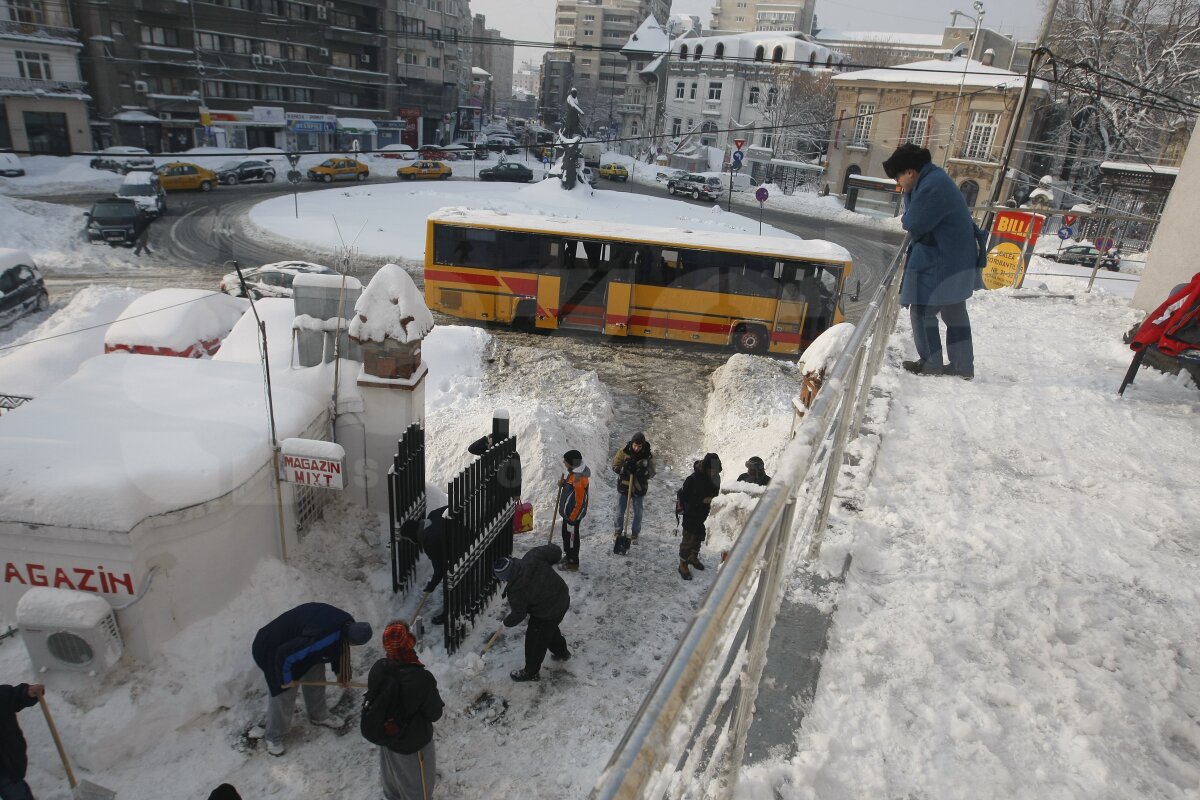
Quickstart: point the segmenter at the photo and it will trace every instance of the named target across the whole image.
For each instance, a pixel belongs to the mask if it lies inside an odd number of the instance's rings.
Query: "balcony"
[[[16,36],[50,40],[68,40],[76,43],[80,42],[78,29],[73,28],[10,20],[0,20],[0,36]]]
[[[632,103],[619,103],[614,107],[618,113],[627,114],[635,114],[643,112],[643,108],[640,104]]]
[[[384,38],[387,34],[380,32],[343,27],[329,26],[324,29],[326,39],[330,40],[361,43],[367,40],[380,38]]]
[[[993,147],[982,147],[970,145],[962,146],[952,160],[967,161],[990,164],[998,164],[999,160]]]
[[[0,95],[7,94],[79,94],[86,95],[87,91],[86,83],[79,81],[38,80],[14,77],[6,77],[0,76]]]

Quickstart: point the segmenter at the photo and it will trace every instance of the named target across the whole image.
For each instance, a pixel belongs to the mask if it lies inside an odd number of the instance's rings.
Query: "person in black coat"
[[[695,465],[693,474],[686,479],[678,494],[679,501],[682,506],[682,538],[679,551],[679,574],[685,580],[692,580],[689,565],[701,571],[705,569],[698,557],[700,547],[706,536],[705,521],[708,516],[712,499],[719,494],[722,465],[717,454],[709,453]]]
[[[769,485],[771,477],[765,473],[765,465],[762,459],[757,456],[752,456],[745,464],[747,471],[738,476],[737,481],[747,483],[765,486]]]
[[[400,532],[403,537],[415,543],[429,559],[433,568],[433,573],[423,590],[426,594],[433,592],[441,583],[444,578],[446,569],[445,540],[445,516],[448,506],[443,506],[430,512],[421,520],[410,520],[402,525]],[[431,619],[434,625],[443,625],[445,618],[445,609]]]
[[[347,612],[325,603],[306,603],[285,612],[258,631],[252,646],[253,658],[264,674],[269,689],[268,717],[265,735],[269,754],[278,756],[286,752],[282,740],[290,729],[299,681],[325,681],[325,663],[331,663],[339,681],[345,683],[351,679],[349,646],[369,643],[372,633],[369,623],[355,621]],[[312,723],[335,729],[343,727],[345,721],[327,710],[324,686],[304,685],[303,690],[306,709]]]
[[[27,755],[27,745],[16,716],[18,712],[37,704],[39,698],[44,695],[44,684],[23,684],[14,685],[0,685],[0,798],[7,800],[33,800],[32,792],[25,779],[28,764]]]
[[[511,610],[504,622],[505,627],[515,627],[528,616],[529,621],[525,642],[525,667],[510,673],[512,679],[519,682],[539,680],[541,666],[548,649],[555,661],[566,661],[571,655],[559,627],[570,606],[569,587],[552,567],[562,559],[562,551],[557,545],[548,544],[532,548],[522,557],[499,557],[494,564],[494,573],[499,580],[507,582],[506,594]]]

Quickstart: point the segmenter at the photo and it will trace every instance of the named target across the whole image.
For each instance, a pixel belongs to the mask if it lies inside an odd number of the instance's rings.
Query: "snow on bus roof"
[[[708,231],[605,221],[597,221],[526,214],[514,214],[492,210],[447,207],[429,214],[428,220],[463,225],[483,225],[491,227],[540,231],[648,242],[686,247],[690,246],[733,251],[744,251],[786,258],[817,259],[835,261],[852,261],[850,253],[840,245],[822,240]]]

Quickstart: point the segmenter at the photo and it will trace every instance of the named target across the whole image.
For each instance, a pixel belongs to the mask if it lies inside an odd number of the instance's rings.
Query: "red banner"
[[[992,228],[993,239],[1001,239],[1016,242],[1023,245],[1028,235],[1030,249],[1034,246],[1041,231],[1046,218],[1042,215],[1029,212],[1017,211],[1001,211],[996,214]]]

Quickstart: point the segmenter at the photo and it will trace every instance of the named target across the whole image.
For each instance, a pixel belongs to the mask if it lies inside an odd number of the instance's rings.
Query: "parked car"
[[[629,177],[628,170],[622,165],[615,163],[610,163],[606,164],[602,164],[599,169],[599,176],[602,178],[607,178],[611,180],[627,181]]]
[[[370,172],[368,166],[364,163],[351,158],[335,157],[326,160],[320,164],[309,169],[307,173],[309,180],[316,181],[331,182],[335,180],[366,180]]]
[[[335,270],[325,266],[313,263],[300,261],[282,261],[243,271],[247,288],[252,296],[256,299],[263,297],[292,298],[292,284],[297,274],[337,274]],[[230,272],[223,277],[219,286],[220,291],[235,296],[245,296],[237,272]]]
[[[421,147],[419,151],[420,157],[427,160],[456,160],[457,156],[452,153],[447,151],[440,147],[429,145]]]
[[[717,200],[722,189],[722,185],[720,179],[716,177],[707,177],[697,174],[689,173],[680,178],[669,180],[667,186],[669,193],[673,195],[680,194],[688,195],[697,200],[701,199],[713,201]]]
[[[533,174],[531,170],[522,164],[512,162],[508,162],[481,170],[478,174],[481,180],[488,181],[529,182],[533,180]]]
[[[1047,259],[1061,263],[1074,264],[1090,267],[1094,265],[1097,257],[1101,255],[1098,249],[1090,245],[1073,245],[1056,252],[1050,252],[1042,255]],[[1111,271],[1118,271],[1120,262],[1119,252],[1115,254],[1111,251],[1102,254],[1100,265]]]
[[[596,187],[598,181],[596,172],[592,167],[584,165],[586,166],[581,167],[579,174],[580,179],[592,187]]]
[[[170,162],[159,167],[156,171],[163,189],[167,191],[198,190],[205,192],[211,191],[218,183],[218,176],[214,171],[190,162]]]
[[[132,246],[145,227],[151,223],[151,218],[134,199],[113,197],[95,202],[89,211],[84,214],[88,221],[85,228],[86,235],[90,243],[106,243],[113,247],[120,246]]]
[[[661,182],[667,182],[680,179],[684,177],[688,174],[685,170],[671,168],[659,169],[656,175],[656,181]]]
[[[104,353],[121,351],[138,354],[190,358],[201,358],[215,354],[226,337],[247,309],[248,302],[205,289],[169,288],[152,291],[132,301],[106,331],[104,339]]]
[[[147,150],[143,148],[124,146],[114,146],[103,149],[90,162],[90,168],[106,170],[123,174],[135,169],[153,169],[155,163]]]
[[[26,174],[20,160],[14,153],[5,151],[0,151],[0,176],[9,177],[20,177]]]
[[[228,185],[235,185],[241,182],[260,181],[270,183],[274,181],[276,176],[276,170],[272,165],[263,160],[243,160],[227,162],[216,169],[219,182]]]
[[[454,160],[471,160],[475,157],[476,153],[474,146],[469,144],[457,143],[446,145],[443,149],[447,154],[451,154]]]
[[[0,248],[0,327],[6,327],[27,314],[46,310],[49,306],[49,299],[43,278],[34,261],[28,252],[14,249]]]
[[[388,144],[380,148],[377,152],[380,157],[387,159],[396,159],[413,160],[418,157],[416,152],[410,145],[404,144]]]
[[[159,178],[155,173],[142,171],[135,171],[127,174],[115,193],[115,197],[133,200],[141,210],[151,217],[159,217],[167,212],[167,199]]]
[[[445,180],[452,176],[452,169],[444,163],[428,160],[419,160],[411,164],[398,168],[396,173],[398,177],[407,180],[421,179],[426,180],[432,180],[436,179]]]

